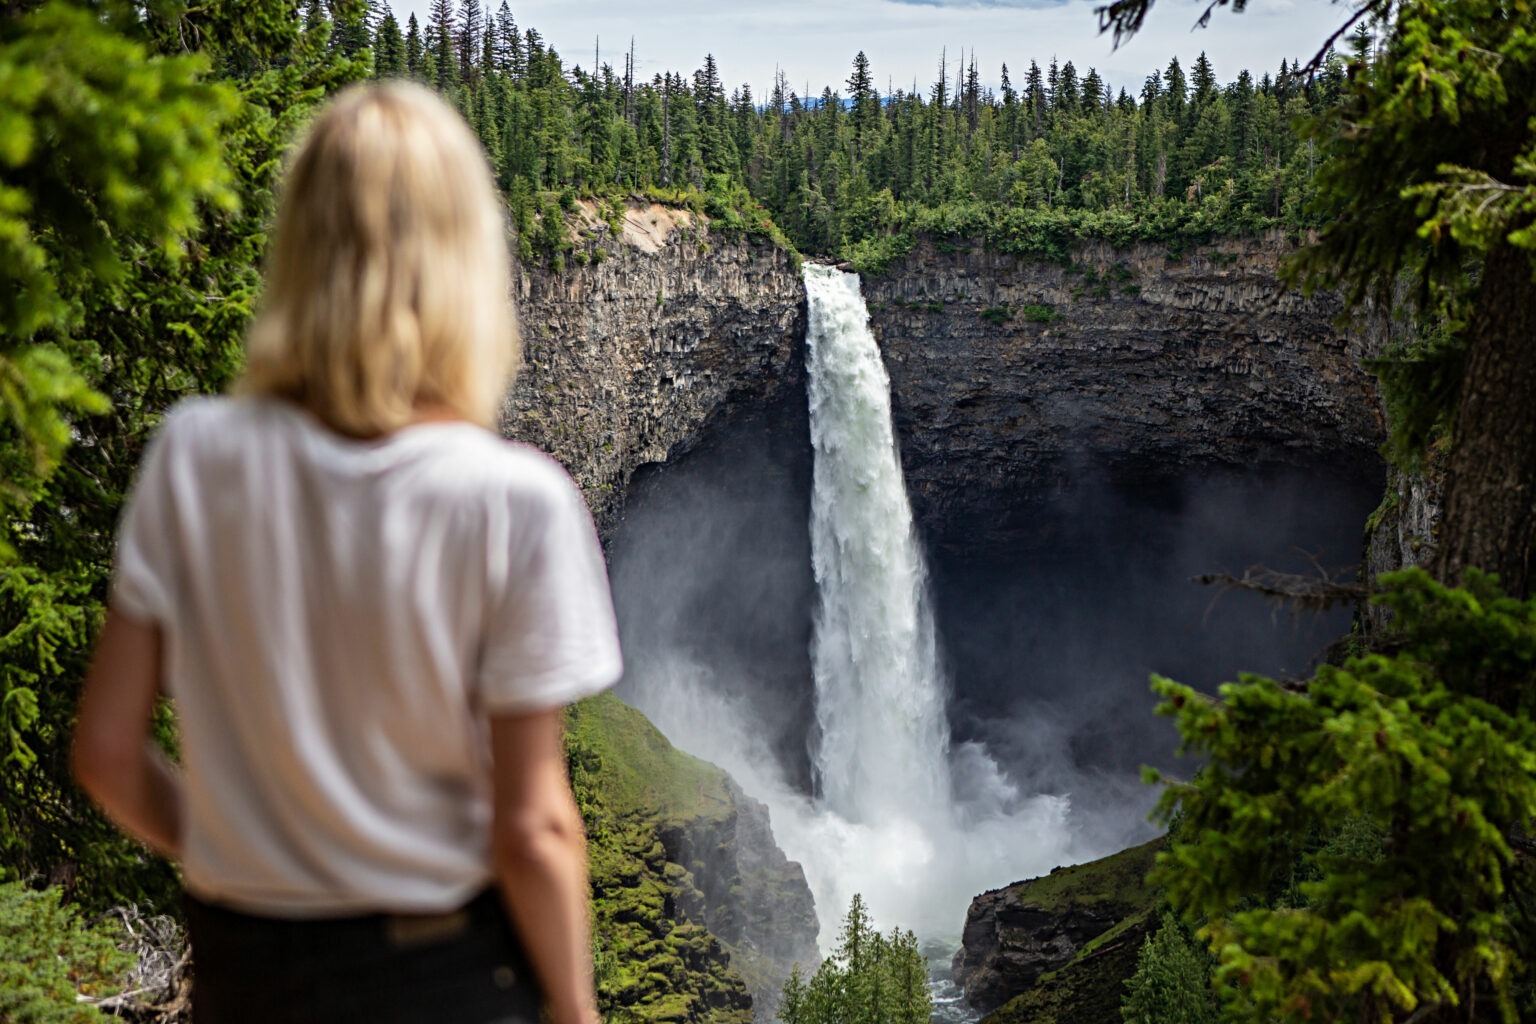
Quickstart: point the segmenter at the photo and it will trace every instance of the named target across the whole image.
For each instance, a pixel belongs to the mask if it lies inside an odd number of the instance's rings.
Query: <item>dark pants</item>
[[[538,1024],[541,1001],[525,955],[493,888],[458,912],[437,915],[381,914],[336,919],[294,920],[253,916],[186,897],[186,913],[194,956],[193,1019],[196,1024],[439,1024]]]

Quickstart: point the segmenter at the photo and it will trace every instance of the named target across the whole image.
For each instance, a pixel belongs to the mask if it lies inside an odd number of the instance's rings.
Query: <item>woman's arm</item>
[[[181,790],[179,777],[150,737],[153,708],[161,687],[162,635],[158,625],[139,622],[109,609],[83,688],[74,737],[71,768],[78,783],[116,824],[162,855],[174,858],[180,854]]]
[[[588,912],[589,887],[584,831],[566,774],[560,708],[526,714],[491,716],[494,781],[493,865],[506,904],[544,990],[554,1024],[598,1024],[592,968]]]

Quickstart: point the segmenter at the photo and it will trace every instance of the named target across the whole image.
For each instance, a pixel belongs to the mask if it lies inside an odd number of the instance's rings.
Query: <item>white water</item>
[[[857,276],[813,264],[805,267],[809,319],[807,362],[811,437],[814,453],[811,523],[812,560],[819,598],[812,651],[817,720],[822,734],[813,762],[825,808],[852,822],[877,823],[947,803],[951,795],[945,682],[939,668],[934,622],[927,596],[927,568],[915,533],[892,426],[888,375],[870,330]]]
[[[914,531],[891,421],[889,384],[855,275],[808,263],[803,271],[809,304],[808,375],[814,463],[811,534],[818,595],[812,656],[820,740],[812,752],[819,794],[810,798],[790,787],[749,711],[721,696],[711,682],[714,668],[681,649],[667,652],[631,683],[633,698],[674,743],[729,770],[747,792],[768,804],[775,836],[788,856],[802,864],[817,904],[824,953],[834,946],[840,920],[854,892],[862,893],[878,928],[911,927],[930,948],[955,949],[971,898],[988,889],[1106,852],[1083,846],[1072,833],[1068,795],[1021,793],[979,744],[949,745],[946,712],[947,684],[942,674],[922,552]]]

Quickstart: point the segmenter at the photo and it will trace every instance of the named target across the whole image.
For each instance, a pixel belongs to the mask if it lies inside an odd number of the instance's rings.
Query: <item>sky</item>
[[[640,0],[519,0],[508,4],[520,29],[535,28],[567,64],[591,68],[595,44],[600,43],[602,60],[622,70],[623,54],[633,36],[639,71],[645,79],[666,69],[691,73],[712,52],[728,91],[746,83],[760,100],[769,90],[777,68],[783,67],[793,90],[815,96],[828,84],[843,92],[855,53],[865,51],[879,87],[911,89],[914,78],[925,93],[934,80],[943,50],[951,64],[974,49],[983,84],[996,88],[1005,61],[1016,84],[1033,58],[1045,69],[1051,59],[1072,60],[1081,74],[1093,66],[1110,85],[1136,93],[1145,77],[1177,55],[1186,68],[1204,50],[1222,84],[1246,68],[1257,75],[1277,69],[1281,59],[1308,58],[1349,14],[1349,5],[1325,0],[1254,0],[1242,15],[1219,9],[1206,29],[1192,28],[1207,0],[1158,0],[1140,34],[1114,51],[1109,36],[1099,36],[1094,10],[1103,0]],[[425,26],[429,0],[390,0],[403,27],[413,11]],[[501,0],[481,0],[494,11]]]

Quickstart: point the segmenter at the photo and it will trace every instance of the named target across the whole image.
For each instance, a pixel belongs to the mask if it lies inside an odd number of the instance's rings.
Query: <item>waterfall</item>
[[[628,647],[627,695],[678,745],[727,769],[747,793],[768,805],[775,836],[788,857],[802,864],[818,908],[824,954],[836,943],[837,923],[855,893],[861,893],[879,929],[910,927],[948,956],[957,941],[971,897],[990,888],[1100,853],[1073,840],[1068,794],[1020,790],[978,741],[950,746],[946,682],[941,668],[924,558],[916,536],[893,431],[889,381],[872,335],[857,276],[810,263],[803,268],[809,314],[807,369],[813,463],[810,530],[817,603],[813,613],[811,661],[817,730],[811,741],[815,794],[788,780],[748,699],[730,695],[717,676],[745,669],[727,657],[712,662],[672,623],[643,655]],[[668,563],[649,566],[642,586],[649,594],[668,589],[670,573],[688,569]]]
[[[858,276],[809,263],[804,268],[809,314],[807,363],[811,436],[814,452],[811,528],[813,564],[819,595],[814,627],[813,662],[819,741],[813,760],[824,805],[851,822],[877,821],[894,814],[921,814],[950,800],[945,684],[939,665],[923,555],[915,534],[892,424],[889,381],[868,321]]]

